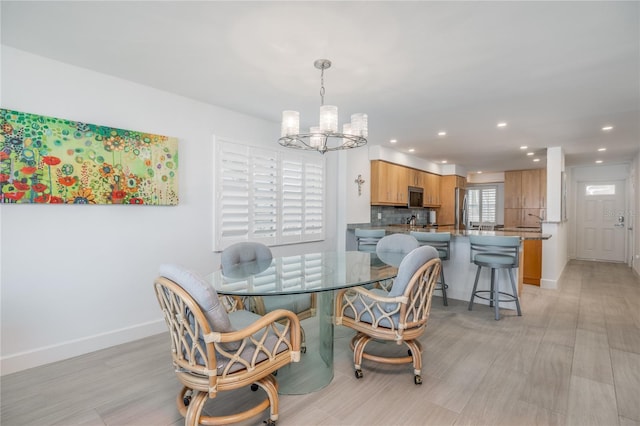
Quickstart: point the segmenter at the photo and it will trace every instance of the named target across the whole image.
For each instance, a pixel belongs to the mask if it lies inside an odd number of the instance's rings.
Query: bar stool
[[[495,316],[495,320],[500,320],[499,306],[499,302],[515,302],[518,316],[522,315],[513,272],[513,268],[519,267],[519,259],[520,237],[514,236],[494,236],[470,235],[470,260],[478,266],[468,310],[472,310],[475,297],[490,301],[489,306],[494,308]],[[495,279],[495,273],[496,269],[507,269],[511,284],[512,292],[511,294],[499,290],[499,283]],[[491,285],[490,290],[477,290],[477,286],[482,266],[491,268]],[[504,299],[500,299],[500,295],[507,297]]]
[[[379,259],[386,264],[398,267],[402,261],[407,255],[420,246],[415,237],[407,234],[401,234],[393,234],[383,237],[378,243],[376,247],[376,254]],[[386,291],[389,291],[393,284],[394,280],[392,278],[391,280],[381,281],[376,284]]]
[[[448,260],[450,257],[450,248],[451,232],[440,232],[438,233],[413,231],[409,233],[416,238],[421,245],[429,245],[435,248],[438,252],[441,261]],[[439,286],[434,289],[437,290],[441,290],[443,298],[443,305],[448,307],[448,301],[446,291],[448,287],[445,280],[444,271],[444,267],[441,267],[440,272],[440,281]]]
[[[385,236],[385,229],[362,229],[358,228],[354,230],[357,241],[357,251],[375,252],[377,243],[381,239]]]

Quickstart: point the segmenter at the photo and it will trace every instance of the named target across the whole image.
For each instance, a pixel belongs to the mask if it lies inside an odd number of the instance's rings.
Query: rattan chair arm
[[[223,343],[240,341],[271,325],[282,325],[281,321],[285,319],[289,320],[291,335],[291,343],[293,351],[299,351],[301,342],[300,321],[296,314],[288,310],[282,309],[278,309],[268,313],[248,326],[239,330],[224,333],[218,332],[210,332],[204,336],[205,342],[214,342]]]
[[[403,296],[398,296],[394,297],[382,296],[367,289],[363,287],[353,287],[355,288],[348,289],[347,292],[352,291],[361,294],[361,297],[366,297],[377,302],[388,303],[407,303],[409,297]]]

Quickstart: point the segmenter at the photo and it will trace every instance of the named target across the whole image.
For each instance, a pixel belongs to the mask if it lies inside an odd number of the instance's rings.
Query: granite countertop
[[[484,235],[507,236],[518,236],[525,240],[546,240],[551,238],[551,234],[543,234],[540,228],[508,228],[492,231],[469,230],[465,229],[458,229],[453,226],[443,226],[421,225],[415,226],[399,224],[374,226],[370,224],[349,224],[346,229],[353,230],[357,228],[364,229],[385,229],[387,234],[400,233],[408,233],[412,231],[423,232],[451,232],[452,237],[466,237],[470,235]]]

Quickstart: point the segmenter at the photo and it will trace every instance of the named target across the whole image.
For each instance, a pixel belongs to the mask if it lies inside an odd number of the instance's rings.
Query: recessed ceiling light
[[[534,154],[534,152],[529,152],[528,151],[527,156],[533,156]]]
[[[497,125],[497,127],[502,128],[507,126],[507,123],[505,122],[499,122]]]
[[[529,147],[524,145],[519,147],[521,148],[519,149],[524,150],[525,150]]]
[[[415,150],[414,148],[411,148],[407,151],[412,152],[416,151]]]
[[[442,160],[441,162],[442,164],[446,164],[447,162],[447,160]]]
[[[596,160],[595,163],[598,164],[602,163],[604,161],[602,160]]]
[[[440,131],[438,134],[438,136],[446,136],[447,133],[444,131]]]
[[[484,172],[480,171],[475,172],[478,174],[482,174]]]
[[[533,162],[538,162],[541,160],[539,158],[535,158],[534,160],[533,158]]]
[[[388,142],[393,143],[397,143],[397,140],[396,139],[392,139]]]
[[[598,150],[599,152],[603,152],[607,150],[607,148],[606,148],[602,147],[604,148],[599,148]]]
[[[603,129],[601,130],[605,131],[609,131],[613,129],[613,126],[606,126],[601,128]]]

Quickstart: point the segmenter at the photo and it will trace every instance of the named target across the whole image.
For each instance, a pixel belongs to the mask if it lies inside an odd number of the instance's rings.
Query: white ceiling
[[[369,144],[390,146],[389,139],[398,139],[395,149],[405,152],[412,147],[418,157],[458,164],[469,170],[498,171],[539,167],[545,164],[545,147],[564,146],[567,165],[592,164],[597,158],[608,164],[629,161],[640,148],[640,10],[638,2],[242,2],[59,2],[1,1],[2,44],[277,122],[283,109],[300,110],[302,126],[314,125],[318,115],[320,76],[312,63],[319,58],[329,58],[334,64],[325,74],[325,103],[339,106],[341,123],[349,120],[350,113],[365,112],[369,114]],[[543,161],[534,164],[519,147],[526,144]],[[509,123],[505,129],[495,127],[500,120]],[[600,129],[607,124],[615,127],[607,133]],[[436,135],[442,129],[448,133],[444,138]]]

